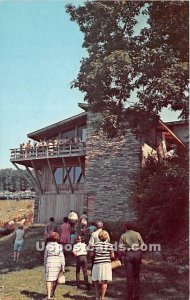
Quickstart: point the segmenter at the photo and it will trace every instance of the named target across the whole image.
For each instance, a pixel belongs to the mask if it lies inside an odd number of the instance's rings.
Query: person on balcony
[[[26,150],[27,154],[29,154],[30,155],[32,148],[31,140],[28,140],[28,143],[26,145]]]
[[[48,146],[48,153],[49,155],[53,155],[53,148],[54,146],[52,141],[50,140],[49,139]]]
[[[55,152],[56,151],[58,150],[58,146],[59,142],[58,138],[55,138],[53,142]]]
[[[78,137],[74,137],[74,143],[77,144],[79,143],[79,138]]]

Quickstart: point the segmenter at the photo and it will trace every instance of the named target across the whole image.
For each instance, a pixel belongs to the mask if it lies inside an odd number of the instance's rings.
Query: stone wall
[[[85,193],[95,196],[94,209],[94,218],[98,218],[110,221],[117,221],[127,219],[133,220],[136,219],[135,213],[131,197],[133,193],[136,181],[139,175],[141,164],[140,165],[141,147],[140,142],[136,140],[135,136],[131,132],[131,131],[127,129],[125,137],[108,140],[103,133],[96,133],[93,124],[96,120],[98,116],[89,112],[87,120],[86,163]]]

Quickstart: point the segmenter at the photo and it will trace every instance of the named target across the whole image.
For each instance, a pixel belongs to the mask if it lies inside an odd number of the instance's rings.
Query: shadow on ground
[[[46,294],[42,293],[38,293],[30,291],[24,290],[20,292],[22,293],[20,294],[25,295],[29,298],[35,300],[41,300],[45,298],[46,296]]]
[[[71,295],[70,292],[68,292],[62,295],[63,297],[64,299],[64,297],[68,299],[73,299],[77,300],[90,299],[88,300],[93,299],[95,299],[94,295]]]

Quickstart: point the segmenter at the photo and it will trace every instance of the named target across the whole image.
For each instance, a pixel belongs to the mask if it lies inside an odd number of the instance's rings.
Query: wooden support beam
[[[78,155],[78,159],[81,170],[83,176],[85,179],[85,170],[81,161],[80,157]]]
[[[78,178],[77,183],[80,183],[80,181],[82,177],[82,172],[81,172]]]
[[[31,163],[35,173],[36,177],[36,178],[40,192],[41,196],[43,194],[43,190],[41,186],[40,180],[35,166],[33,160],[31,160]]]
[[[76,125],[75,130],[75,137],[79,136],[78,135],[78,125]]]
[[[37,180],[36,180],[31,171],[28,167],[26,167],[26,171],[27,171],[29,175],[32,179],[34,183],[34,184],[37,188],[41,195],[41,193],[40,188],[39,188]]]
[[[57,195],[59,192],[55,178],[53,172],[50,162],[50,161],[51,160],[47,159],[48,164],[52,177],[53,181],[56,191]]]
[[[70,172],[72,168],[73,167],[69,167],[69,169],[67,169],[66,174],[63,180],[63,183],[65,183],[68,176],[67,173],[67,170],[69,175],[70,173]]]
[[[69,182],[70,187],[72,195],[74,192],[74,191],[71,180],[69,174],[65,161],[65,160],[63,157],[62,160],[64,167],[66,171]]]
[[[35,185],[33,181],[29,179],[31,178],[29,176],[28,178],[24,172],[23,171],[25,170],[20,169],[15,162],[12,162],[12,163],[21,174],[22,174],[29,184],[33,184],[32,185],[35,189]]]

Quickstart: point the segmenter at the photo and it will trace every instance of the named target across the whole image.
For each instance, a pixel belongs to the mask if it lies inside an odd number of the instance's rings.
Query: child
[[[74,245],[75,244],[76,234],[77,228],[76,230],[76,225],[72,225],[71,228],[71,236],[70,234],[71,245]]]
[[[73,248],[73,253],[76,257],[76,284],[79,289],[80,285],[80,270],[82,266],[82,269],[84,278],[85,284],[88,290],[90,290],[90,285],[88,280],[87,267],[87,245],[81,241],[81,236],[78,236],[75,240],[76,243]]]

